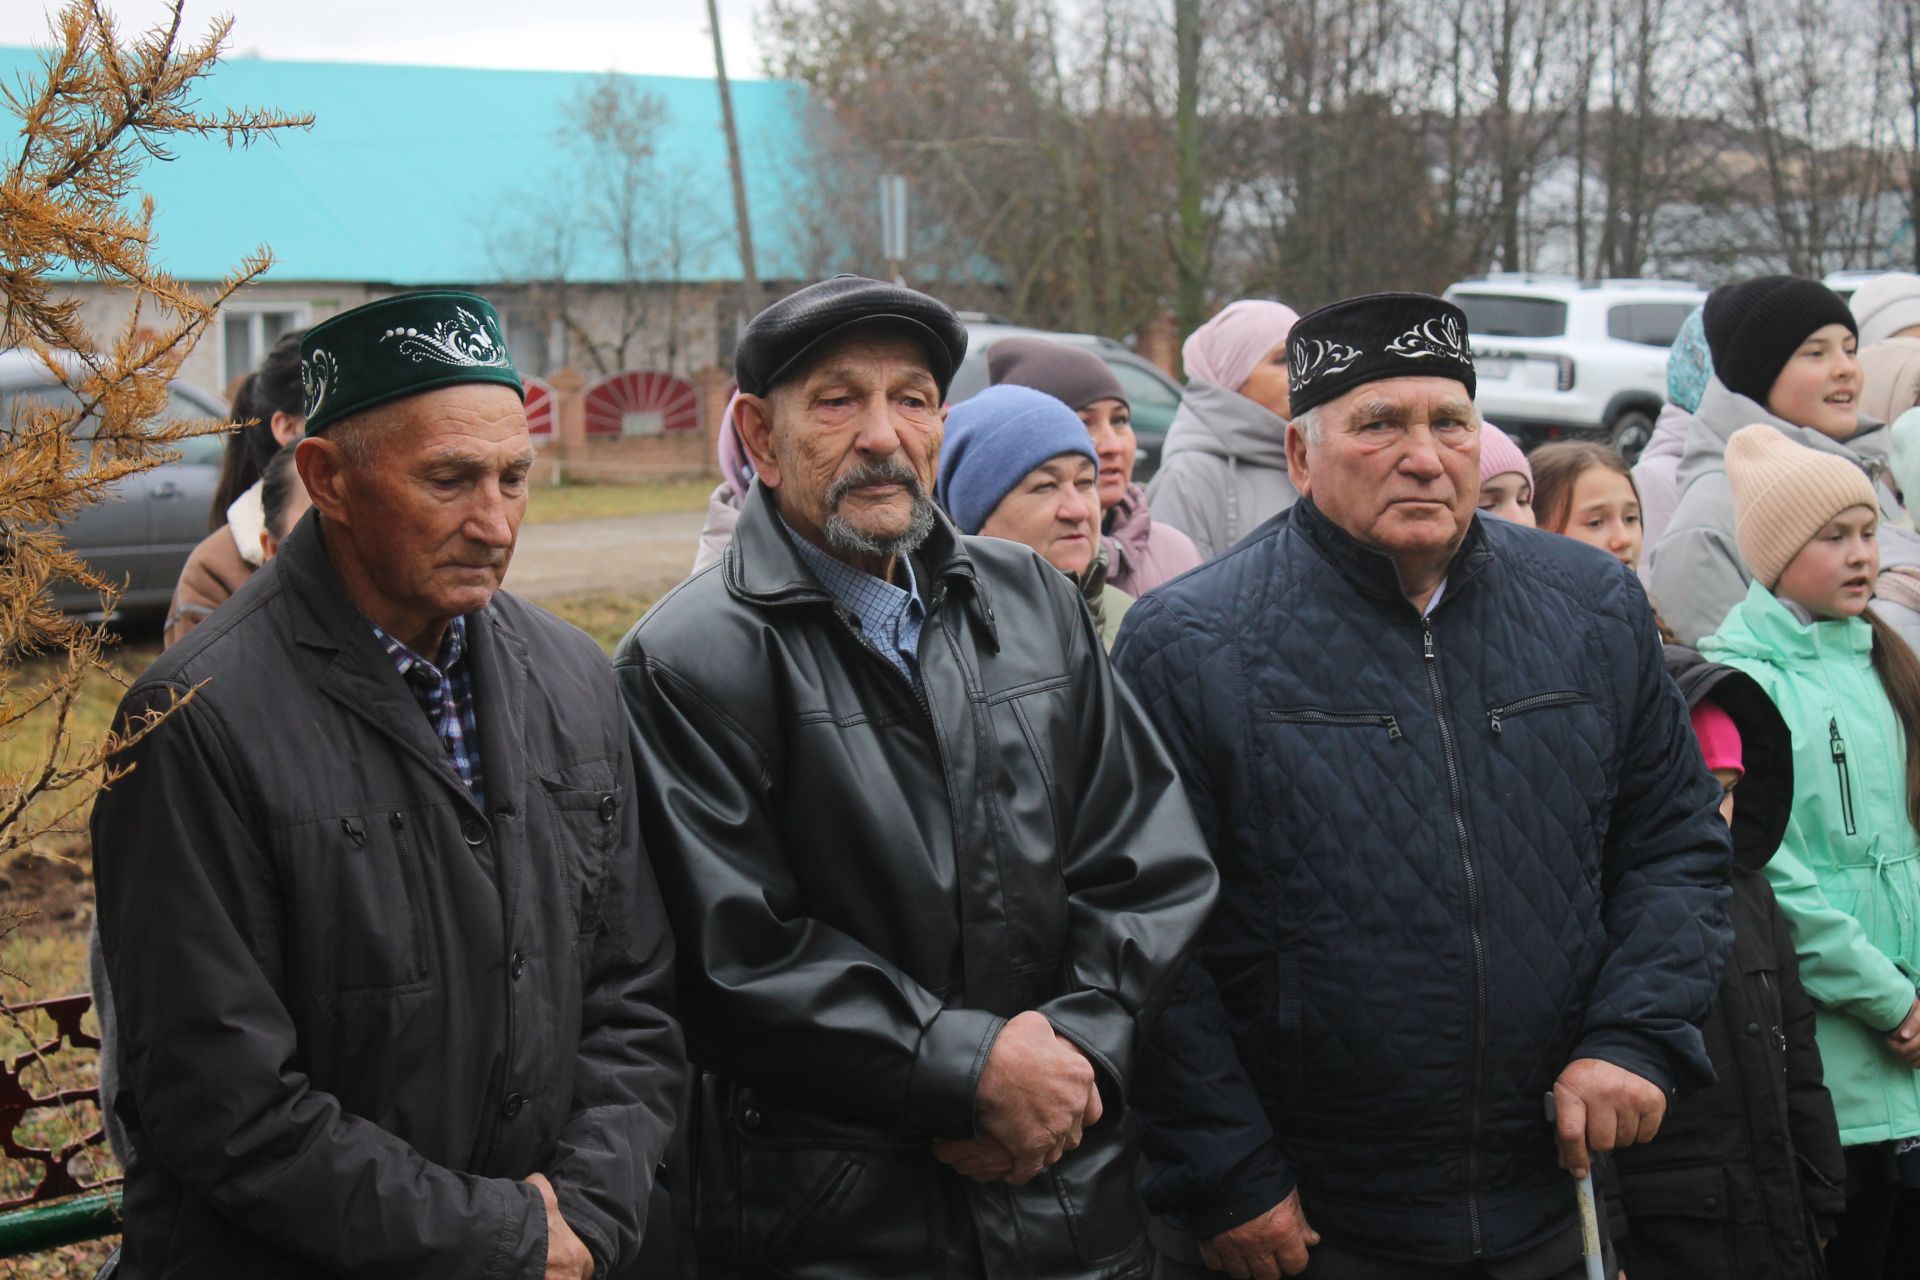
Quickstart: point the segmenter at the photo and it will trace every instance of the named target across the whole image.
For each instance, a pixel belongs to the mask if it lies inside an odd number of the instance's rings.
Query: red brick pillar
[[[718,440],[722,417],[728,400],[732,371],[720,365],[711,365],[696,371],[693,377],[699,395],[701,432],[703,442],[702,471],[713,471],[717,466]]]
[[[1173,311],[1164,307],[1156,310],[1140,331],[1137,341],[1137,353],[1177,380],[1181,376],[1180,353],[1181,338]]]
[[[583,388],[586,382],[581,374],[570,367],[563,367],[549,376],[546,380],[554,398],[556,474],[560,479],[577,481],[589,478],[591,473],[588,457],[588,444],[585,425]]]

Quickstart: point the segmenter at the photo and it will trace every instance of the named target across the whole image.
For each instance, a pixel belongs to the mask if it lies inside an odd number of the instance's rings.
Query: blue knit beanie
[[[936,486],[937,499],[963,533],[976,534],[1004,498],[1036,467],[1063,454],[1079,454],[1099,464],[1091,438],[1076,413],[1055,397],[1020,385],[996,385],[950,408]]]
[[[1668,400],[1690,414],[1696,413],[1708,381],[1713,375],[1712,359],[1705,332],[1704,305],[1695,308],[1684,320],[1670,349],[1667,368]]]

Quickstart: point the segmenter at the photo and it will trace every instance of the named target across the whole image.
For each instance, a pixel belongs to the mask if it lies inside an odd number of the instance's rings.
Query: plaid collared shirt
[[[438,663],[428,661],[376,625],[369,623],[445,749],[455,769],[479,805],[485,809],[486,799],[479,749],[479,736],[469,663],[465,662],[466,630],[464,617],[456,617],[449,625]]]
[[[911,682],[917,683],[918,647],[925,617],[910,557],[898,558],[907,579],[906,589],[835,559],[788,526],[786,531],[802,559],[822,585],[854,615],[867,639]]]

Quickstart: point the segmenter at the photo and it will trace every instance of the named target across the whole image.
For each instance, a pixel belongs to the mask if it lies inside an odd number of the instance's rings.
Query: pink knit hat
[[[1690,720],[1708,769],[1730,769],[1744,775],[1743,752],[1740,731],[1730,714],[1711,701],[1702,701],[1691,709]]]
[[[1230,303],[1188,337],[1181,351],[1187,377],[1200,378],[1229,390],[1238,391],[1265,355],[1286,342],[1298,315],[1292,308],[1273,301],[1244,299]]]
[[[1513,472],[1521,474],[1529,485],[1533,485],[1533,475],[1525,454],[1511,437],[1491,423],[1483,422],[1481,433],[1480,480],[1483,485],[1497,476]]]
[[[1733,501],[1737,545],[1753,576],[1770,591],[1798,552],[1831,520],[1854,505],[1879,510],[1875,486],[1856,463],[1845,457],[1805,447],[1770,425],[1754,423],[1735,432],[1725,448],[1725,464]]]

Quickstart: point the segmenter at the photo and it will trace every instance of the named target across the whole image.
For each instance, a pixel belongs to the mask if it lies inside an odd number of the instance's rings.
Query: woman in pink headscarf
[[[1242,299],[1228,305],[1188,338],[1182,350],[1188,380],[1181,408],[1169,430],[1159,470],[1146,492],[1155,520],[1185,532],[1208,558],[1228,549],[1269,518],[1289,508],[1298,495],[1288,477],[1284,443],[1289,415],[1286,341],[1297,314],[1283,303]]]

